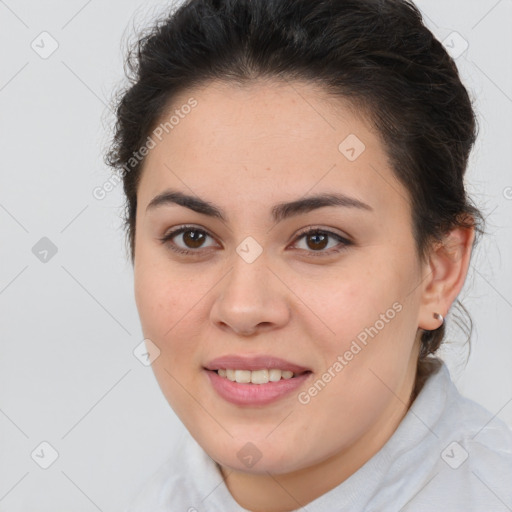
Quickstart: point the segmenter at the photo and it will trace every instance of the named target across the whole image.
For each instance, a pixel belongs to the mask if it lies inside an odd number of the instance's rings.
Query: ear
[[[445,235],[442,241],[434,244],[430,252],[428,259],[423,268],[423,285],[418,322],[418,327],[425,330],[434,330],[441,326],[441,320],[433,316],[435,312],[445,317],[462,288],[464,284],[469,266],[475,231],[473,227],[457,227]]]

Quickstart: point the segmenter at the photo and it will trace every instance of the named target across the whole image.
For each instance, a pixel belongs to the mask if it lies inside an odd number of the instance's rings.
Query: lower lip
[[[244,406],[265,405],[276,401],[288,395],[299,388],[310,376],[310,372],[288,379],[284,379],[274,382],[269,382],[265,384],[241,384],[219,376],[215,371],[209,370],[205,370],[208,376],[212,385],[218,394],[227,401],[237,405]]]

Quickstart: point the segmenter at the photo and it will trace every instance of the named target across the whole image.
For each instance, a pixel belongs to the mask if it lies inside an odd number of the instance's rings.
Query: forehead
[[[146,158],[139,188],[139,203],[146,203],[167,187],[179,187],[221,204],[232,204],[235,198],[238,209],[248,204],[262,205],[262,198],[294,199],[311,191],[335,190],[363,198],[366,202],[388,208],[398,206],[397,196],[403,202],[407,194],[392,172],[385,149],[371,124],[349,104],[331,96],[314,84],[298,82],[259,81],[246,85],[214,82],[184,91],[175,97],[161,120],[158,137],[152,136],[156,144]]]

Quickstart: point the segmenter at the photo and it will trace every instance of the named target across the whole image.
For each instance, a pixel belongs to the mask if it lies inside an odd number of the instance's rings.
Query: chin
[[[203,439],[196,439],[206,453],[216,462],[222,466],[238,472],[254,474],[284,474],[299,470],[310,465],[304,459],[304,454],[301,454],[302,460],[297,459],[298,451],[297,446],[285,446],[281,440],[270,441],[264,439],[251,441],[249,436],[245,435],[243,439],[232,439],[222,444],[209,439],[205,443]]]

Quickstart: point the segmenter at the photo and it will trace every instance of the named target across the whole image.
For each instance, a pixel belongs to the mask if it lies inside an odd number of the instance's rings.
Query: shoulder
[[[464,448],[468,451],[468,461],[470,452],[473,456],[471,460],[478,462],[480,457],[486,460],[502,461],[504,463],[512,464],[512,431],[508,425],[496,415],[492,413],[483,406],[460,394],[450,377],[448,370],[444,366],[445,379],[447,379],[447,400],[445,410],[445,419],[439,424],[440,432],[445,436],[449,435]]]
[[[442,389],[445,399],[441,413],[432,429],[432,435],[436,437],[431,456],[432,465],[425,476],[424,487],[410,510],[431,510],[433,505],[441,507],[445,510],[484,511],[511,510],[512,502],[512,431],[502,420],[479,404],[461,395],[450,377],[448,370],[444,364],[430,384],[430,388],[427,393],[431,408],[436,402],[436,393]]]

